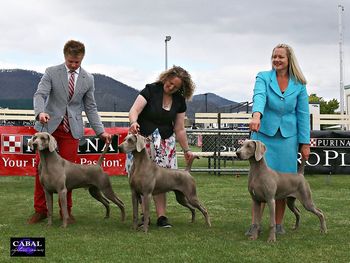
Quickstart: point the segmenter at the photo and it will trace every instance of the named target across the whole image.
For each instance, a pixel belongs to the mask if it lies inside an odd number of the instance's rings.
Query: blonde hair
[[[297,60],[293,50],[289,45],[285,44],[279,44],[272,50],[271,61],[272,61],[274,51],[278,48],[283,48],[286,50],[287,54],[288,62],[289,66],[288,71],[292,78],[298,82],[304,85],[308,84],[307,83],[306,79],[303,74],[300,68]]]
[[[182,80],[182,85],[180,89],[178,91],[186,100],[190,100],[192,97],[195,89],[195,85],[191,78],[191,76],[186,70],[181,67],[177,66],[174,65],[173,67],[163,72],[159,75],[158,80],[164,84],[166,80],[170,79],[171,78],[177,77]]]

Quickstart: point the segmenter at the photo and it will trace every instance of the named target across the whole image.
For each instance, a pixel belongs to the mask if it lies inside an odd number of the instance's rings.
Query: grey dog
[[[315,214],[320,219],[320,227],[321,233],[326,233],[327,231],[325,219],[321,210],[316,208],[312,200],[310,187],[304,177],[303,172],[305,162],[300,166],[297,174],[287,173],[279,173],[269,168],[266,163],[264,156],[266,149],[265,145],[261,141],[246,140],[243,144],[241,148],[237,150],[237,157],[244,160],[249,160],[250,164],[250,169],[248,179],[248,189],[253,200],[254,218],[253,227],[253,233],[250,238],[254,240],[258,237],[262,217],[261,212],[261,203],[265,201],[268,205],[270,214],[269,233],[268,242],[276,242],[275,225],[275,200],[283,199],[287,199],[288,208],[293,212],[296,218],[294,229],[299,228],[300,215],[300,211],[295,205],[295,200],[298,199],[307,210]]]
[[[141,196],[143,196],[144,208],[144,219],[143,228],[144,232],[148,232],[149,218],[149,203],[152,196],[170,191],[174,191],[176,196],[176,201],[191,210],[192,216],[192,223],[195,219],[195,208],[197,208],[203,215],[208,226],[211,226],[210,219],[207,210],[199,201],[197,197],[195,181],[189,172],[193,159],[189,163],[187,170],[169,169],[160,167],[151,160],[145,148],[145,138],[140,135],[129,134],[119,146],[119,151],[125,153],[132,153],[134,157],[129,179],[132,194],[133,216],[133,228],[137,230],[138,222],[138,207]]]
[[[62,209],[63,227],[67,227],[67,221],[69,217],[67,209],[67,201],[66,197],[67,191],[78,188],[88,188],[90,195],[103,204],[106,209],[106,213],[105,217],[108,218],[110,213],[109,203],[107,199],[111,200],[114,203],[120,208],[122,221],[125,219],[125,208],[124,203],[114,194],[108,175],[103,170],[101,166],[103,156],[106,152],[108,148],[106,144],[104,150],[96,165],[81,165],[70,162],[64,159],[56,152],[57,144],[55,138],[48,133],[44,132],[37,132],[30,140],[28,144],[32,149],[36,148],[39,152],[40,158],[40,163],[39,167],[40,175],[40,181],[44,189],[45,193],[46,202],[48,210],[48,225],[52,225],[53,201],[53,193],[58,193]]]

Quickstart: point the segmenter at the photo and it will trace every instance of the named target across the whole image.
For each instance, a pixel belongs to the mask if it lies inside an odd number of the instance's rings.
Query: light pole
[[[171,40],[171,36],[166,36],[165,41],[165,69],[166,71],[168,67],[167,63],[168,65],[167,56],[167,42]]]
[[[344,69],[343,62],[343,32],[342,19],[342,15],[344,11],[344,7],[342,5],[338,5],[339,13],[339,47],[340,67],[340,114],[343,115],[344,113],[344,90],[343,73]],[[342,124],[342,129],[344,129],[344,127]]]

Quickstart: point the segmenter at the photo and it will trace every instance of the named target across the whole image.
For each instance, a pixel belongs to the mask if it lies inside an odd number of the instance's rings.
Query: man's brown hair
[[[84,44],[78,41],[73,40],[69,40],[64,46],[64,47],[63,51],[65,56],[70,55],[76,57],[76,56],[85,55],[85,48]]]

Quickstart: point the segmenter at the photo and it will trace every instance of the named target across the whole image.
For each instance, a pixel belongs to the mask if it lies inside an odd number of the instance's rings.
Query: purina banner
[[[0,153],[0,176],[33,176],[35,173],[35,166],[36,162],[35,153],[28,146],[28,142],[32,136],[36,132],[33,127],[11,126],[0,126],[0,142],[1,146]],[[103,161],[102,166],[105,172],[110,175],[126,175],[125,168],[125,163],[126,155],[118,152],[118,145],[124,138],[127,134],[129,128],[115,128],[106,128],[107,132],[115,135],[107,153]],[[85,128],[84,137],[79,141],[78,158],[78,162],[81,164],[91,164],[96,163],[101,153],[105,143],[95,135],[94,131],[90,128]]]
[[[350,131],[311,131],[311,150],[310,157],[305,168],[305,173],[308,174],[312,173],[315,174],[350,174]]]
[[[350,132],[346,131],[311,131],[311,153],[305,169],[306,174],[350,174]],[[35,153],[31,151],[27,144],[29,140],[36,131],[32,127],[10,126],[0,126],[0,176],[33,176],[35,173]],[[102,165],[106,173],[110,175],[126,175],[125,168],[125,154],[118,153],[117,145],[123,140],[127,133],[128,128],[105,128],[109,133],[118,135],[114,139],[107,154],[106,155]],[[85,128],[85,137],[81,139],[79,145],[79,162],[82,164],[91,164],[97,161],[100,155],[104,144],[99,138],[95,137],[93,130],[89,128]]]

